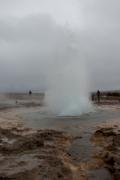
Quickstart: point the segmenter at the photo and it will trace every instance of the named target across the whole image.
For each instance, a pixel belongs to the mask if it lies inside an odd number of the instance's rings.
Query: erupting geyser
[[[56,7],[58,11],[60,16],[56,17],[56,16],[52,14],[54,18],[50,21],[46,21],[47,25],[43,28],[44,23],[41,28],[45,30],[40,33],[43,40],[40,48],[42,48],[42,55],[41,59],[43,59],[48,62],[47,67],[45,65],[45,71],[43,72],[46,77],[46,82],[47,86],[45,96],[45,103],[47,110],[57,115],[62,115],[60,116],[69,115],[79,115],[91,111],[91,104],[89,100],[89,79],[88,81],[86,66],[83,53],[81,49],[83,45],[81,40],[82,38],[79,32],[80,30],[78,26],[80,23],[79,12],[77,8],[78,2],[73,0],[65,1],[60,1],[61,8],[60,12],[57,4]],[[65,14],[62,15],[63,7],[67,8],[66,9]],[[59,17],[64,17],[60,21]],[[65,2],[67,2],[66,6],[65,6]]]
[[[49,82],[48,89],[46,92],[45,97],[45,102],[49,111],[57,115],[62,116],[77,116],[83,113],[86,113],[90,111],[92,106],[89,100],[89,90],[88,79],[84,62],[80,57],[80,55],[78,49],[69,45],[70,46],[66,48],[61,50],[62,54],[58,53],[59,55],[58,57],[59,61],[58,63],[54,62],[53,66],[50,71],[51,73],[49,74],[48,81]]]

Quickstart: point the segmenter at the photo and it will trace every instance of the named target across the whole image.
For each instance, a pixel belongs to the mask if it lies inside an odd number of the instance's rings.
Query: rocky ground
[[[113,179],[118,180],[120,180],[120,129],[118,125],[115,125],[111,127],[103,127],[97,130],[94,135],[93,134],[92,140],[96,145],[97,146],[97,150],[95,156],[96,157],[103,160],[104,162],[104,167],[106,167],[111,173],[113,177]]]
[[[91,143],[94,143],[96,148],[90,159],[86,162],[79,161],[75,160],[70,153],[70,147],[73,146],[76,139],[79,141],[79,138],[85,138],[81,137],[74,137],[67,133],[59,131],[53,130],[35,130],[26,127],[24,123],[18,114],[21,112],[28,112],[35,111],[40,108],[38,95],[34,97],[27,96],[23,97],[20,93],[19,97],[18,95],[9,95],[10,102],[8,108],[8,98],[2,96],[4,103],[2,102],[0,110],[0,180],[65,180],[114,180],[112,179],[120,180],[120,131],[118,127],[119,126],[115,126],[100,128],[96,131],[92,137]],[[82,159],[79,156],[78,159]],[[82,146],[82,144],[79,145]]]
[[[26,179],[30,180],[45,179],[72,179],[73,177],[68,155],[67,156],[66,150],[71,140],[71,137],[61,132],[59,132],[52,130],[43,130],[45,131],[40,130],[31,132],[31,130],[27,129],[21,129],[13,128],[11,129],[0,129],[0,180],[5,179],[26,180]]]
[[[53,130],[33,130],[21,127],[22,128],[17,128],[0,128],[0,180],[31,180],[60,180],[58,179],[65,180],[101,180],[99,179],[108,180],[112,180],[111,176],[109,172],[106,168],[107,167],[110,171],[113,169],[113,164],[109,163],[107,159],[105,159],[102,155],[98,157],[91,158],[89,162],[80,162],[78,163],[73,160],[69,153],[69,148],[74,138],[66,133]],[[119,171],[116,171],[116,177],[119,177]],[[106,156],[108,157],[111,163],[111,157]],[[106,167],[104,162],[106,160]],[[95,136],[97,138],[96,133]]]

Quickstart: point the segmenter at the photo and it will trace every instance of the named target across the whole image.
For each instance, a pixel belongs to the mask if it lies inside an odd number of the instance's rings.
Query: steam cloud
[[[14,64],[15,68],[14,73],[11,78],[13,82],[17,82],[17,83],[22,84],[22,89],[27,83],[31,84],[31,88],[37,87],[42,81],[43,86],[46,91],[45,102],[47,106],[48,110],[58,115],[78,115],[85,112],[89,111],[91,107],[89,100],[89,89],[87,77],[87,71],[84,62],[84,60],[81,55],[80,45],[80,38],[76,31],[64,25],[58,25],[53,19],[46,15],[42,15],[37,20],[36,17],[32,17],[32,21],[28,18],[22,22],[23,26],[21,30],[21,24],[14,29],[17,38],[19,34],[19,38],[24,34],[26,35],[23,40],[23,36],[18,44],[16,40],[16,47],[11,45],[9,50],[8,56],[2,52],[3,56],[3,59],[9,58],[9,53],[14,52],[9,65],[11,67],[14,63],[10,64],[16,58],[20,60]],[[24,60],[24,64],[21,64],[20,61],[21,55]],[[28,27],[32,27],[34,24],[34,28],[28,31]],[[29,36],[33,33],[34,29],[34,38]],[[33,58],[35,58],[34,61],[34,68],[33,65]],[[17,53],[19,48],[20,53],[21,54]],[[27,45],[29,40],[29,46]],[[17,71],[16,76],[14,75]]]
[[[22,16],[14,18],[15,17],[0,18],[0,43],[1,47],[0,52],[1,59],[0,66],[0,75],[1,73],[0,80],[2,89],[8,91],[16,91],[27,90],[27,92],[30,87],[34,92],[34,89],[41,89],[46,91],[45,102],[47,106],[48,110],[59,115],[77,115],[89,111],[91,106],[89,100],[89,85],[87,77],[87,73],[86,65],[84,61],[82,53],[85,51],[80,49],[83,47],[83,43],[81,43],[81,38],[82,34],[79,33],[79,20],[78,1],[70,0],[62,0],[57,2],[53,0],[53,3],[48,1],[50,4],[50,9],[46,6],[46,2],[41,9],[41,14],[37,13],[38,14],[26,14],[26,13]],[[55,7],[51,6],[54,4]],[[63,11],[63,7],[65,8]]]
[[[65,28],[64,30],[61,34],[61,38],[59,40],[57,37],[55,45],[56,44],[58,46],[54,47],[53,48],[54,53],[52,55],[53,61],[52,61],[50,66],[49,67],[49,73],[47,77],[48,87],[48,88],[45,95],[45,104],[46,104],[49,111],[56,114],[61,116],[70,115],[79,115],[83,113],[85,113],[91,110],[92,106],[89,100],[89,83],[87,75],[87,71],[84,60],[81,57],[80,49],[79,48],[78,43],[79,43],[77,34],[72,32],[68,31],[67,30],[65,34]]]
[[[46,92],[45,101],[48,108],[51,112],[61,116],[70,115],[79,115],[90,111],[92,106],[91,105],[89,99],[89,90],[87,86],[88,81],[87,80],[85,70],[83,65],[82,62],[77,60],[73,59],[73,61],[63,65],[62,67],[58,67],[55,72],[52,73],[52,76],[49,77],[49,83],[50,85],[48,91]]]

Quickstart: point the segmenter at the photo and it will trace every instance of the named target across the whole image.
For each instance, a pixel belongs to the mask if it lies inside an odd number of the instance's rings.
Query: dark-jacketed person
[[[32,95],[32,91],[30,89],[29,91],[29,95]]]
[[[101,93],[98,89],[97,94],[97,99],[98,103],[100,103],[100,99]]]

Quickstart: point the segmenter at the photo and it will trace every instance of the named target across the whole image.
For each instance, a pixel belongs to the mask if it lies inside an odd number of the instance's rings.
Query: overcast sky
[[[94,90],[101,89],[120,89],[120,15],[120,0],[0,0],[0,91],[25,91],[30,88],[34,90],[45,90],[47,87],[47,78],[53,69],[66,64],[69,60],[69,56],[74,59],[75,51],[79,51],[79,58],[82,64],[86,65],[86,72],[89,77],[90,89]]]

